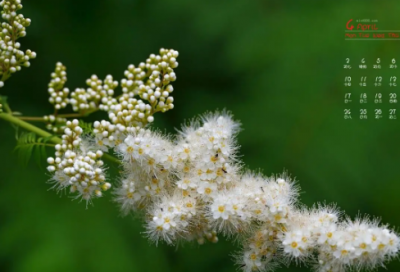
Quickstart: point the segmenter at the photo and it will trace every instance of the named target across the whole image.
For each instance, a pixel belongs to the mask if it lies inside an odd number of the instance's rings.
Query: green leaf
[[[86,134],[92,136],[93,136],[93,128],[91,123],[87,123],[82,120],[79,120],[79,125],[82,129],[84,134]]]
[[[54,144],[47,143],[53,136],[42,138],[44,137],[39,137],[34,133],[28,132],[30,133],[22,133],[17,136],[17,145],[14,150],[17,154],[20,159],[21,163],[26,166],[32,157],[33,157],[37,164],[42,168],[42,162],[47,158],[46,147],[54,147]]]
[[[7,96],[4,96],[0,95],[0,104],[4,104],[3,105],[7,104]]]

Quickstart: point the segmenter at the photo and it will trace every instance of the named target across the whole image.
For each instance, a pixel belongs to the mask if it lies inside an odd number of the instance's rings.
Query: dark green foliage
[[[4,105],[5,104],[7,103],[7,96],[1,96],[0,94],[0,104]]]
[[[23,133],[17,135],[17,144],[14,150],[17,154],[19,158],[22,165],[26,167],[32,156],[36,162],[40,167],[47,157],[46,147],[50,147],[54,148],[55,145],[47,142],[54,136],[43,138],[44,137],[39,137],[34,133],[23,132]]]

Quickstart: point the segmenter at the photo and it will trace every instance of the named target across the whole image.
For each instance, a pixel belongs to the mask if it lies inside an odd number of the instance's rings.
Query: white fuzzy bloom
[[[297,258],[301,257],[301,258],[310,256],[313,245],[312,233],[306,228],[301,228],[299,227],[285,233],[282,243],[284,252],[290,256]]]
[[[335,208],[320,206],[311,210],[298,210],[295,205],[299,190],[287,174],[269,177],[251,173],[240,174],[240,168],[237,163],[235,136],[239,127],[229,116],[208,115],[203,120],[203,126],[195,122],[191,126],[184,128],[176,141],[172,142],[167,138],[145,129],[141,129],[129,134],[116,149],[124,162],[124,167],[129,176],[135,176],[135,182],[128,187],[125,180],[116,192],[118,201],[121,205],[122,210],[136,210],[141,207],[149,206],[146,226],[149,237],[156,242],[163,240],[171,245],[181,239],[188,240],[197,239],[199,243],[203,243],[205,238],[213,242],[217,241],[216,232],[222,232],[228,235],[250,233],[251,238],[245,245],[238,261],[245,271],[270,271],[278,265],[273,260],[277,255],[287,261],[292,260],[308,263],[317,251],[319,260],[315,267],[316,271],[343,271],[347,267],[375,267],[396,254],[399,248],[398,236],[388,230],[375,227],[366,227],[362,224],[340,223],[340,215]],[[262,226],[254,232],[254,225]]]
[[[247,171],[243,172],[236,154],[237,148],[235,137],[240,127],[228,114],[208,115],[184,128],[175,139],[144,127],[149,109],[144,102],[133,97],[132,92],[144,99],[154,97],[155,101],[166,103],[162,98],[170,97],[171,88],[160,88],[174,76],[160,78],[173,63],[174,53],[166,50],[163,56],[151,56],[148,63],[128,68],[125,81],[120,84],[125,88],[123,97],[109,108],[110,121],[95,122],[93,126],[94,144],[82,138],[82,131],[77,120],[67,122],[61,144],[56,146],[56,156],[47,160],[57,188],[62,189],[67,187],[85,199],[101,196],[103,191],[109,188],[110,184],[105,182],[104,168],[101,159],[103,152],[113,150],[121,160],[121,178],[114,191],[115,201],[120,205],[122,213],[141,212],[145,214],[146,232],[150,239],[156,243],[163,241],[169,244],[195,240],[202,245],[205,241],[218,242],[218,233],[240,238],[243,243],[242,251],[237,255],[237,262],[244,271],[272,271],[281,262],[293,261],[297,263],[312,264],[314,271],[323,272],[334,271],[343,272],[350,269],[375,268],[397,255],[400,247],[399,237],[385,226],[366,220],[341,220],[341,215],[334,206],[318,205],[311,209],[297,207],[298,189],[294,182],[286,173],[269,177]],[[93,91],[90,96],[96,96],[97,91],[107,89],[93,76],[87,83]],[[144,66],[151,70],[152,86],[142,84]]]
[[[195,189],[198,187],[198,183],[196,177],[191,176],[187,175],[185,175],[177,181],[176,184],[179,189],[186,190],[191,189]]]
[[[279,265],[273,260],[277,252],[277,248],[274,242],[274,230],[267,225],[263,225],[262,227],[257,229],[247,240],[244,244],[242,253],[237,256],[237,263],[241,266],[242,270],[246,272],[257,271],[271,271]]]
[[[71,192],[75,192],[84,200],[89,201],[94,197],[98,197],[102,196],[101,191],[106,191],[112,186],[105,181],[105,176],[102,159],[103,153],[92,146],[90,142],[82,140],[81,136],[83,132],[77,119],[66,123],[66,127],[62,139],[62,143],[56,146],[55,158],[48,158],[49,165],[48,170],[53,173],[52,180],[56,189],[61,190],[69,187]]]
[[[163,197],[150,208],[149,212],[150,216],[146,226],[149,237],[157,243],[161,239],[171,244],[175,241],[180,234],[186,232],[192,221],[191,220],[195,214],[196,201],[192,198],[185,198],[179,195],[175,195],[171,197]]]
[[[121,210],[125,215],[131,211],[137,210],[140,205],[144,200],[146,196],[146,192],[143,187],[144,186],[139,186],[137,180],[141,177],[131,174],[122,180],[120,186],[115,189],[114,193],[116,196],[115,200],[121,205]]]
[[[319,271],[328,271],[325,267],[338,267],[342,269],[346,267],[369,268],[373,268],[382,265],[384,261],[397,255],[400,245],[399,238],[394,232],[389,230],[385,227],[379,227],[378,222],[371,222],[367,220],[358,220],[354,221],[348,221],[341,224],[336,229],[331,228],[327,235],[329,239],[326,239],[325,243],[321,244],[319,248],[319,255],[321,267],[319,267]]]

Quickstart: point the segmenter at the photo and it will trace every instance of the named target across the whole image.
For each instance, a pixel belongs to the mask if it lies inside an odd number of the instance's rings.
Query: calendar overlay
[[[388,122],[395,122],[398,118],[397,106],[398,85],[397,79],[400,78],[400,69],[398,69],[397,57],[400,61],[400,56],[387,56],[386,54],[384,58],[368,56],[349,56],[344,58],[343,68],[345,72],[342,81],[344,88],[343,97],[344,107],[342,115],[345,120],[361,120],[364,122],[368,120],[373,120],[373,122],[380,122],[380,120],[391,120]],[[396,41],[400,41],[400,29],[397,30],[383,29],[381,23],[376,19],[350,19],[346,22],[345,29],[345,41],[373,41],[394,41],[397,45]]]
[[[396,58],[384,61],[379,58],[375,59],[373,64],[367,64],[366,58],[359,59],[353,66],[351,58],[346,58],[343,68],[348,71],[348,75],[344,77],[343,81],[345,92],[343,97],[345,106],[343,114],[345,120],[351,120],[355,119],[364,120],[372,119],[379,120],[384,119],[397,120],[397,88],[398,90],[397,75],[398,69]],[[351,71],[354,70],[362,71],[365,75],[361,76],[353,76]],[[382,70],[387,70],[392,76],[382,76]],[[368,103],[374,105],[373,110],[367,108]]]

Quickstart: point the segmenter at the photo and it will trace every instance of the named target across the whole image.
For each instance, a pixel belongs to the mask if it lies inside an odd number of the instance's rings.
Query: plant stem
[[[30,121],[42,122],[46,122],[45,121],[43,117],[33,117],[23,116],[19,116],[17,117],[21,120]]]
[[[5,110],[7,113],[11,113],[12,112],[8,104],[9,103],[4,103],[3,105]]]
[[[57,144],[59,144],[63,141],[58,137],[57,137],[52,134],[33,125],[29,123],[24,121],[19,118],[7,113],[0,113],[0,119],[2,119],[20,127],[32,132],[42,137],[50,137],[52,138],[48,141]],[[103,158],[104,158],[112,162],[119,164],[121,164],[120,160],[108,154],[104,153]]]
[[[19,119],[29,121],[48,122],[43,118],[45,117],[40,117],[22,116],[16,115],[14,116],[18,116]],[[57,117],[66,118],[76,118],[85,117],[86,115],[87,114],[72,113],[70,114],[57,114],[56,118]]]
[[[34,133],[42,137],[49,137],[53,136],[52,134],[33,125],[20,119],[20,118],[14,116],[10,114],[9,114],[4,113],[0,114],[0,119],[3,119],[9,122],[18,126]],[[57,137],[53,137],[48,141],[56,144],[60,144],[61,143],[61,139]]]
[[[87,116],[87,114],[73,113],[69,113],[71,114],[58,114],[57,117],[66,118],[78,118]]]

